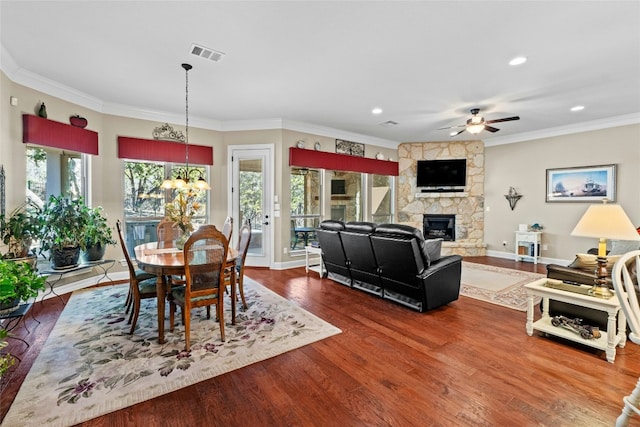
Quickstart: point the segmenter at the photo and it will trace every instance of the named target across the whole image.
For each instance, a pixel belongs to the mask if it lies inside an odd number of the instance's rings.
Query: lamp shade
[[[598,238],[604,238],[614,240],[640,240],[640,235],[620,205],[604,203],[604,204],[593,205],[589,207],[571,233],[572,236],[578,236]]]

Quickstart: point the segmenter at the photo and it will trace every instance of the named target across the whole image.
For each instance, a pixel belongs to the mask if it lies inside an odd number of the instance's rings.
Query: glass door
[[[232,190],[230,204],[234,221],[234,228],[233,235],[237,238],[240,228],[244,222],[250,222],[252,231],[251,240],[245,261],[246,265],[270,267],[273,259],[273,220],[272,216],[273,170],[272,166],[273,150],[272,146],[258,145],[254,146],[230,147],[230,157]]]

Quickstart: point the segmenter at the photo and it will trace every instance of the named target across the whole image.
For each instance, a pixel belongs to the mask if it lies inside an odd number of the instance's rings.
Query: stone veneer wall
[[[465,256],[478,256],[486,254],[486,245],[484,241],[484,145],[482,141],[449,141],[445,142],[401,143],[398,148],[399,164],[399,173],[397,189],[398,210],[397,215],[398,222],[423,229],[423,214],[456,214],[456,240],[452,242],[443,242],[443,255],[454,254]],[[452,158],[467,158],[467,183],[464,193],[420,193],[416,186],[416,168],[417,160],[451,159]]]

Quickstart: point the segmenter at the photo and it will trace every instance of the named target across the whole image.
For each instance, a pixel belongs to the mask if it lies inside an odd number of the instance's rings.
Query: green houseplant
[[[37,237],[40,226],[39,217],[40,208],[32,202],[28,200],[10,213],[8,217],[4,215],[0,215],[0,235],[4,243],[8,245],[8,251],[5,253],[4,258],[18,259],[28,257],[31,244],[33,239]]]
[[[30,263],[22,261],[0,259],[0,313],[4,310],[9,311],[23,302],[37,296],[39,291],[45,288],[46,277],[40,276]]]
[[[40,253],[48,252],[54,269],[61,269],[77,266],[81,250],[86,248],[86,233],[90,218],[90,209],[86,206],[82,197],[74,199],[62,195],[57,197],[52,195],[43,206],[40,216],[40,236],[41,242]]]
[[[5,374],[16,362],[16,358],[10,354],[6,353],[0,353],[0,378],[2,378]],[[8,345],[6,339],[8,332],[4,329],[0,329],[0,351]]]
[[[88,222],[85,234],[85,247],[84,256],[87,261],[96,261],[101,259],[104,255],[107,244],[115,244],[116,242],[113,238],[112,231],[107,222],[103,207],[99,206],[94,208],[89,208],[89,222]]]

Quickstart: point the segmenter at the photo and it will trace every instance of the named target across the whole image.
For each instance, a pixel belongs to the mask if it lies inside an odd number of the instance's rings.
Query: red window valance
[[[160,140],[152,140],[120,136],[118,138],[118,158],[123,158],[135,160],[158,161],[177,163],[185,163],[186,149],[186,143]],[[202,165],[213,165],[213,148],[207,146],[195,145],[190,143],[188,149],[188,156],[189,164]]]
[[[303,167],[352,172],[370,173],[379,175],[398,176],[398,163],[394,161],[380,160],[341,154],[290,147],[289,152],[289,166]]]
[[[23,143],[33,144],[89,154],[98,155],[98,133],[93,131],[33,115],[23,114]]]

